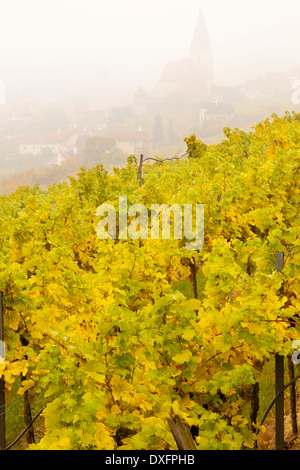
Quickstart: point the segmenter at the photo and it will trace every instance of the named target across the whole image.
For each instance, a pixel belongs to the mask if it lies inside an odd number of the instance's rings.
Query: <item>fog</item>
[[[0,53],[1,79],[17,83],[38,78],[59,86],[61,80],[62,86],[66,86],[64,79],[69,79],[69,90],[79,82],[84,91],[85,85],[81,78],[86,79],[86,88],[94,80],[105,79],[117,87],[153,86],[162,66],[166,61],[179,59],[187,55],[200,8],[204,11],[210,36],[214,47],[215,81],[218,85],[230,85],[262,74],[267,70],[281,71],[299,63],[298,47],[300,43],[300,1],[252,0],[248,2],[235,0],[210,0],[206,1],[192,0],[69,0],[1,0],[0,35],[1,49]]]
[[[213,84],[216,92],[205,100],[222,100],[235,105],[233,121],[227,124],[246,126],[258,117],[259,110],[246,120],[247,108],[229,92],[226,98],[216,89],[224,87],[243,93],[246,100],[253,98],[252,104],[255,109],[255,99],[265,97],[267,102],[266,112],[297,108],[299,104],[291,101],[292,83],[300,77],[300,60],[298,52],[300,43],[300,2],[296,0],[253,0],[249,2],[237,0],[125,0],[12,0],[8,1],[0,0],[0,79],[6,90],[5,100],[0,105],[1,137],[20,139],[23,134],[38,131],[29,125],[18,132],[10,130],[6,120],[16,116],[28,117],[28,123],[32,118],[29,109],[42,113],[46,108],[53,107],[70,110],[77,106],[84,115],[96,103],[99,109],[131,106],[136,92],[141,88],[151,98],[166,64],[179,61],[189,56],[199,13],[203,12],[213,52]],[[219,135],[222,125],[227,123],[222,121],[219,129],[203,130],[203,136],[209,138]],[[194,125],[185,126],[177,124],[177,138],[192,130]],[[273,91],[269,93],[266,82],[263,90],[262,81],[267,74],[274,74],[272,79],[268,78]],[[164,102],[162,109],[156,106],[155,110],[170,115],[171,111]],[[244,84],[254,80],[261,80],[255,89]],[[85,131],[90,135],[96,132],[85,125]],[[99,134],[104,132],[104,127],[98,126]],[[151,125],[144,118],[143,127]],[[202,132],[197,122],[195,132]],[[7,155],[0,146],[0,156]],[[69,116],[69,129],[74,120]],[[2,159],[0,171],[6,165]],[[127,129],[129,116],[125,117]]]

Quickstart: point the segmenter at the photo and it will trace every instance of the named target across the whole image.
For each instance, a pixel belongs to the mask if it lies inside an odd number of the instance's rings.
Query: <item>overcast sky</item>
[[[262,32],[266,31],[270,49],[276,42],[276,38],[283,29],[279,25],[291,23],[295,24],[295,36],[286,36],[286,43],[281,39],[277,48],[279,56],[276,60],[274,46],[272,60],[283,61],[289,57],[290,61],[300,62],[299,53],[298,32],[300,21],[300,0],[201,0],[0,0],[0,74],[7,64],[19,67],[26,66],[33,69],[66,63],[71,60],[83,68],[85,59],[90,59],[101,66],[119,67],[123,75],[130,77],[130,73],[142,81],[144,73],[151,75],[152,67],[159,67],[166,60],[174,60],[187,56],[200,8],[204,11],[211,39],[214,46],[217,80],[222,82],[222,74],[230,76],[229,71],[241,71],[249,64],[248,74],[255,65],[267,63],[271,56],[263,57],[264,45]],[[251,42],[256,35],[259,43]],[[236,38],[245,38],[245,43]],[[274,37],[270,34],[269,30],[273,30]]]

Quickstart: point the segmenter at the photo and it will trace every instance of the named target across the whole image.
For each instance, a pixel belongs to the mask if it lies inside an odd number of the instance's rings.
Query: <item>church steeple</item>
[[[167,63],[160,77],[154,93],[157,98],[163,98],[180,93],[184,95],[194,103],[201,100],[206,100],[210,98],[212,90],[213,80],[213,51],[203,12],[200,11],[197,22],[190,50],[189,57],[176,61],[172,61]]]
[[[202,10],[199,13],[197,22],[190,50],[190,57],[193,61],[197,69],[207,88],[207,92],[209,93],[211,89],[213,82],[213,50],[208,31],[204,14]]]

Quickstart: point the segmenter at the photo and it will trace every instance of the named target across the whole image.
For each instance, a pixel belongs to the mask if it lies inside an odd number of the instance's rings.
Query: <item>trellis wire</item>
[[[143,154],[140,155],[140,159],[138,173],[137,177],[138,177],[140,187],[142,184],[142,167],[144,162],[152,160],[153,161],[155,161],[159,163],[162,163],[166,161],[179,160],[180,160],[188,155],[191,151],[191,149],[184,154],[179,157],[175,156],[174,157],[166,158],[163,159],[159,158],[149,157],[145,159],[144,158]]]

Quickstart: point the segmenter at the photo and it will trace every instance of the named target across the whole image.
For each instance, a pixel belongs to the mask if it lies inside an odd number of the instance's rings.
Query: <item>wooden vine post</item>
[[[275,415],[275,420],[276,440],[275,444],[276,446],[276,450],[284,450],[284,392],[278,398],[276,402]],[[284,356],[276,354],[275,357],[275,394],[277,395],[284,387]],[[275,268],[277,272],[281,272],[284,266],[284,253],[280,252],[275,252]],[[281,288],[281,294],[283,294],[283,285]]]
[[[197,450],[195,442],[187,425],[180,419],[179,415],[176,414],[175,416],[168,419],[168,423],[179,450]]]
[[[5,383],[4,378],[0,378],[0,448],[1,450],[5,449]],[[4,293],[0,292],[0,350],[1,354],[0,355],[3,361],[5,358],[4,341],[4,337],[3,314],[3,294]]]
[[[138,170],[138,174],[139,186],[142,186],[142,172],[143,160],[143,156],[141,153],[140,158],[140,160]]]
[[[290,387],[290,402],[291,416],[292,432],[294,436],[297,436],[298,432],[297,415],[297,405],[296,386],[295,381]],[[289,380],[292,381],[295,379],[295,372],[294,365],[292,361],[292,357],[288,355],[288,362]]]

